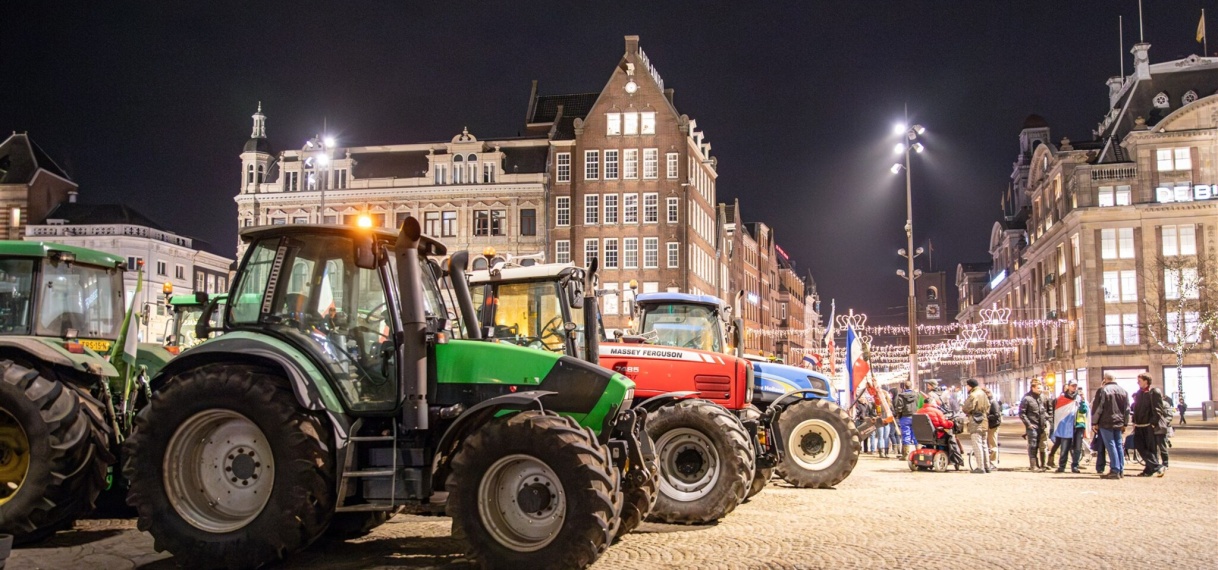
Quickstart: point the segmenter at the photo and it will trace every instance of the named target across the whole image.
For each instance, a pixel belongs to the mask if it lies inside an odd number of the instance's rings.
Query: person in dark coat
[[[1110,468],[1109,473],[1101,476],[1106,479],[1119,479],[1123,478],[1124,458],[1124,432],[1130,421],[1130,410],[1128,393],[1116,383],[1112,374],[1104,373],[1102,385],[1093,399],[1092,416],[1092,424],[1097,428],[1104,444],[1106,458]]]
[[[1183,395],[1180,395],[1180,399],[1177,404],[1177,408],[1179,415],[1180,425],[1186,424],[1185,415],[1187,408]]]
[[[1025,427],[1025,436],[1027,440],[1030,471],[1046,471],[1046,463],[1045,450],[1042,444],[1043,438],[1048,437],[1047,430],[1049,423],[1048,415],[1042,403],[1040,380],[1033,380],[1030,385],[1030,389],[1023,397],[1019,406],[1019,416]]]
[[[1139,391],[1137,392],[1133,409],[1134,439],[1137,445],[1137,450],[1142,459],[1144,468],[1138,477],[1163,476],[1166,471],[1161,462],[1160,449],[1166,446],[1162,440],[1167,436],[1161,411],[1164,397],[1160,390],[1151,386],[1152,380],[1148,374],[1139,374],[1138,379]]]

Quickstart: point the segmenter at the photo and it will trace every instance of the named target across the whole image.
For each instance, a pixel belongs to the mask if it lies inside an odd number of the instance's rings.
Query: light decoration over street
[[[995,302],[992,309],[981,309],[979,312],[981,319],[980,324],[989,325],[1002,325],[1008,323],[1012,310],[1009,308],[998,308]]]

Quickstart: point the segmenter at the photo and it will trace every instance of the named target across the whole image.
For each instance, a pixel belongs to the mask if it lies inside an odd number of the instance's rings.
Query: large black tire
[[[613,541],[616,542],[636,528],[642,523],[654,508],[658,499],[658,491],[660,475],[660,470],[658,462],[654,455],[650,457],[643,457],[651,476],[641,485],[625,485],[623,491],[624,504],[621,510],[620,525],[614,534]],[[648,433],[644,432],[640,436],[649,438]]]
[[[800,401],[786,408],[779,416],[779,431],[784,439],[783,444],[784,457],[776,469],[777,475],[792,485],[803,488],[831,488],[847,478],[857,463],[862,444],[857,429],[845,410],[829,400],[817,399]]]
[[[753,477],[748,491],[746,495],[746,501],[762,491],[766,486],[772,477],[773,471],[773,467],[763,468],[759,466],[755,468]],[[752,420],[760,422],[762,414],[756,406],[749,404],[740,413],[740,417],[742,421]],[[762,429],[760,425],[758,429]]]
[[[373,530],[387,522],[393,517],[395,513],[387,511],[363,512],[357,511],[355,512],[338,512],[333,515],[325,535],[330,538],[337,539],[349,539],[358,538],[370,534]]]
[[[311,544],[327,527],[334,509],[334,463],[331,431],[324,420],[300,407],[285,380],[265,369],[243,365],[214,364],[185,372],[168,380],[136,418],[134,429],[124,446],[125,474],[129,482],[128,503],[138,510],[138,528],[152,534],[156,551],[171,551],[179,564],[201,567],[253,568],[276,561]]]
[[[589,431],[580,427],[573,419],[548,412],[525,411],[489,422],[468,437],[452,461],[452,473],[445,485],[449,494],[447,509],[453,520],[453,537],[466,541],[468,556],[484,568],[584,568],[593,563],[612,538],[611,534],[621,501],[618,479],[607,450]]]
[[[13,534],[15,544],[26,544],[46,538],[58,530],[70,527],[74,520],[91,510],[98,495],[106,483],[106,466],[113,459],[106,446],[109,434],[104,419],[88,412],[78,392],[61,382],[46,378],[30,368],[5,360],[0,363],[0,446],[0,485],[4,486],[0,507],[0,533]]]
[[[722,407],[707,400],[681,400],[648,415],[647,431],[656,443],[656,453],[661,473],[659,498],[646,520],[674,524],[706,524],[720,519],[730,513],[745,499],[755,469],[755,453],[747,432],[738,418]]]

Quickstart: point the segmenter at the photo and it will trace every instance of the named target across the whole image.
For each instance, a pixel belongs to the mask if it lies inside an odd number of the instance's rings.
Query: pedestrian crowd
[[[1144,467],[1137,477],[1164,476],[1168,467],[1172,418],[1179,412],[1182,424],[1185,402],[1174,403],[1154,386],[1148,374],[1138,375],[1139,390],[1131,395],[1118,385],[1112,375],[1106,373],[1090,404],[1075,381],[1069,381],[1057,397],[1044,390],[1039,380],[1033,380],[1018,404],[1018,416],[1023,424],[1030,470],[1081,473],[1081,459],[1093,456],[1096,470],[1104,479],[1121,479],[1124,475],[1127,449],[1135,450]],[[941,437],[954,431],[967,434],[975,463],[972,473],[995,472],[998,455],[997,432],[1002,420],[1003,405],[975,379],[968,379],[963,387],[944,388],[929,380],[927,393],[916,391],[907,379],[898,388],[882,389],[872,376],[857,389],[852,414],[863,438],[863,453],[892,458],[891,450],[900,449],[897,459],[907,459],[918,445],[913,433],[913,416],[925,414]]]

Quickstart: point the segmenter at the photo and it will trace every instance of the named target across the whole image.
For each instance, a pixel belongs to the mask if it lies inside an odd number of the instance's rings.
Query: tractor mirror
[[[355,264],[358,268],[365,269],[376,269],[377,265],[376,253],[371,236],[359,236],[354,239],[354,252]]]
[[[212,298],[204,307],[202,312],[195,326],[195,338],[200,341],[208,338],[211,333],[222,329],[222,327],[214,327],[210,326],[213,315],[218,305],[218,299]]]
[[[582,292],[580,286],[573,280],[568,282],[566,288],[569,299],[569,304],[572,308],[581,309],[584,305],[584,301]]]

